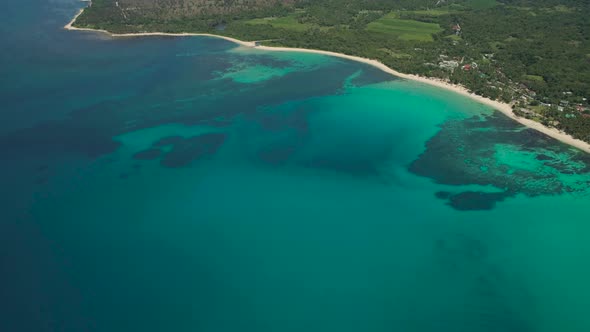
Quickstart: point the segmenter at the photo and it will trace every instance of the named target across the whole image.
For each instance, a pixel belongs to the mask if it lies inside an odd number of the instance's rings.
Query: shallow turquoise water
[[[66,0],[49,3],[30,0],[16,4],[3,4],[1,30],[17,32],[1,36],[10,48],[2,54],[0,129],[2,218],[0,222],[0,266],[3,270],[1,331],[328,331],[590,331],[589,215],[590,156],[515,124],[487,107],[450,93],[392,77],[364,65],[318,55],[254,51],[212,38],[148,38],[112,40],[96,34],[60,31],[80,4]]]

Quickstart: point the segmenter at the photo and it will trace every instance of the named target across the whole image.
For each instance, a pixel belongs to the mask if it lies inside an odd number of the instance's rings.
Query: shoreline
[[[499,111],[513,120],[527,127],[542,133],[561,142],[579,149],[590,154],[590,143],[575,138],[568,134],[553,127],[548,127],[538,122],[517,116],[513,113],[511,105],[484,97],[471,92],[466,88],[462,86],[449,83],[440,79],[424,77],[412,74],[405,74],[397,71],[376,60],[329,51],[299,48],[260,46],[256,46],[255,42],[244,41],[234,38],[219,35],[204,33],[166,33],[162,32],[130,33],[116,34],[102,29],[78,28],[73,26],[76,20],[83,12],[85,8],[81,8],[74,18],[64,26],[65,30],[99,32],[104,33],[112,37],[172,36],[177,37],[200,36],[218,38],[226,40],[242,46],[269,51],[310,53],[330,56],[367,64],[383,71],[397,77],[418,82],[447,90],[461,95],[491,107]]]
[[[112,33],[106,30],[99,29],[83,28],[74,27],[73,25],[78,17],[84,12],[84,8],[79,10],[79,11],[70,22],[67,23],[63,28],[67,30],[76,31],[81,31],[98,32],[103,33],[115,38],[122,37],[131,37],[154,36],[188,37],[193,36],[200,36],[217,38],[224,39],[231,42],[247,47],[256,47],[254,42],[244,41],[229,37],[219,35],[204,33],[172,33],[156,32],[134,33],[126,33],[120,34]],[[90,1],[88,0],[82,0],[85,1]]]

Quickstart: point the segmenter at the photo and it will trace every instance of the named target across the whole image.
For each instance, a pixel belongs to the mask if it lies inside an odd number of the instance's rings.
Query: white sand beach
[[[393,69],[376,60],[327,51],[310,49],[281,47],[257,46],[255,42],[244,41],[229,37],[218,35],[202,33],[165,33],[161,32],[116,34],[103,30],[73,27],[73,24],[84,9],[81,9],[77,14],[64,28],[68,30],[100,32],[115,37],[167,36],[204,36],[224,39],[245,47],[250,47],[262,50],[272,51],[295,52],[313,53],[342,58],[371,65],[383,71],[398,77],[419,82],[448,90],[473,99],[483,104],[490,106],[523,125],[545,134],[564,143],[577,148],[590,154],[590,143],[574,138],[564,132],[552,127],[548,127],[538,122],[517,116],[513,113],[511,105],[474,94],[464,87],[446,82],[440,79],[430,78],[409,74],[404,74]]]
[[[105,30],[73,27],[73,25],[76,20],[82,13],[85,9],[81,9],[69,23],[64,26],[65,30],[83,31],[98,32],[107,34],[112,37],[130,37],[153,36],[170,36],[177,37],[198,36],[202,36],[218,38],[224,39],[242,46],[251,47],[255,47],[255,43],[253,42],[242,41],[234,38],[218,35],[203,33],[166,33],[162,32],[140,33],[132,33],[116,34]]]

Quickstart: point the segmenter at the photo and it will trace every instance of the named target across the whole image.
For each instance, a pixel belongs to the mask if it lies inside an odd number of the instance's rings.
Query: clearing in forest
[[[272,17],[252,19],[247,21],[246,20],[246,24],[253,25],[269,25],[275,28],[279,28],[296,31],[300,31],[300,32],[308,30],[311,28],[316,27],[316,25],[307,23],[300,23],[297,17],[293,15],[282,17]]]
[[[375,21],[370,23],[366,26],[368,31],[386,34],[405,40],[429,41],[433,40],[432,35],[442,31],[439,25],[434,23],[428,23],[412,20],[400,19],[396,13],[391,13]]]

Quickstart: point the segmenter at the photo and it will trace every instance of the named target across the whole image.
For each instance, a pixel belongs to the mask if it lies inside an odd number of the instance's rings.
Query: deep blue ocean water
[[[0,331],[354,331],[465,332],[590,331],[590,156],[517,124],[489,108],[449,92],[392,77],[366,65],[318,55],[262,52],[210,37],[176,38],[159,37],[114,39],[94,33],[61,30],[83,4],[72,0],[26,0],[0,3],[0,201]]]

